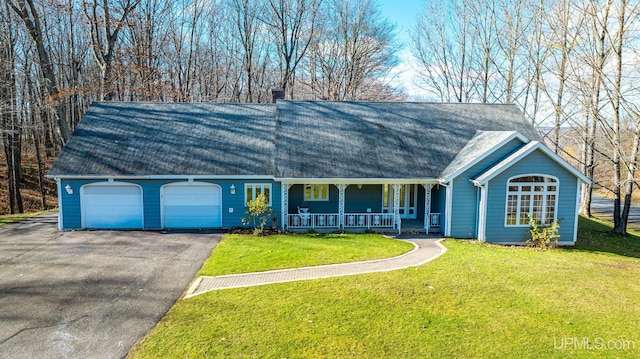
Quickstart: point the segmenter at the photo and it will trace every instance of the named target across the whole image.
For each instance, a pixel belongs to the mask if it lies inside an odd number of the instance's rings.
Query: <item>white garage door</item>
[[[220,187],[215,185],[196,183],[178,183],[162,186],[162,192],[163,218],[163,228],[216,228],[221,227],[221,200]]]
[[[83,218],[84,228],[107,229],[139,229],[143,228],[143,209],[142,190],[139,186],[125,183],[111,183],[107,184],[94,184],[82,186],[82,198]]]

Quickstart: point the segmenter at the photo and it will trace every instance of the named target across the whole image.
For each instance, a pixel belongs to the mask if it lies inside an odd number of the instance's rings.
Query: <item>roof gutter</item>
[[[155,179],[159,180],[174,179],[200,180],[211,179],[229,180],[233,179],[254,180],[270,180],[284,183],[295,184],[305,183],[324,184],[387,184],[391,183],[398,184],[442,184],[438,179],[430,178],[409,179],[405,178],[280,178],[269,175],[106,175],[102,174],[98,175],[83,175],[73,174],[71,175],[46,175],[46,177],[54,180],[63,179],[105,179],[103,180],[116,179],[128,180],[137,179]]]
[[[270,180],[274,180],[274,177],[269,175],[106,175],[102,174],[98,175],[81,175],[74,174],[70,175],[46,175],[47,178],[54,179],[56,180],[61,178],[68,179],[129,179],[127,180],[136,179],[192,179],[196,180],[201,179],[251,179]]]

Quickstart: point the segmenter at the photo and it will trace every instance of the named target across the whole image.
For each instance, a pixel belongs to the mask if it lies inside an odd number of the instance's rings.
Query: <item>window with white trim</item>
[[[303,188],[304,188],[304,201],[328,201],[329,195],[329,188],[328,184],[305,184]]]
[[[271,184],[261,183],[245,183],[245,205],[249,201],[253,200],[261,194],[263,194],[268,206],[272,206],[271,189]]]
[[[508,181],[505,226],[529,226],[529,214],[531,214],[532,218],[546,225],[550,225],[552,221],[556,219],[558,187],[557,179],[540,175],[530,175],[513,178]]]

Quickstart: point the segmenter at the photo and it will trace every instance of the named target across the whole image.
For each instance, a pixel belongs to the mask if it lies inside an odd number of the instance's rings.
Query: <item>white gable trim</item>
[[[591,180],[581,173],[558,155],[553,152],[544,144],[538,141],[532,141],[515,152],[504,160],[487,170],[483,174],[472,181],[476,186],[481,186],[487,183],[494,178],[528,155],[537,150],[541,151],[566,170],[583,182],[587,183],[591,183]]]
[[[518,132],[514,131],[513,133],[491,149],[485,152],[452,174],[444,178],[440,179],[441,182],[449,182],[451,181],[489,156],[494,153],[512,140],[517,139],[525,144],[529,143],[529,139],[528,139]]]

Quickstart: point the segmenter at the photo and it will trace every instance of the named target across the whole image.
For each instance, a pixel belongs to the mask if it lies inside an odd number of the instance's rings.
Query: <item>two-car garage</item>
[[[81,205],[82,227],[89,229],[144,229],[144,200],[142,187],[131,183],[114,181],[88,184],[81,187]],[[219,186],[214,184],[197,182],[178,182],[164,185],[160,189],[160,212],[162,228],[221,228],[221,191]]]

